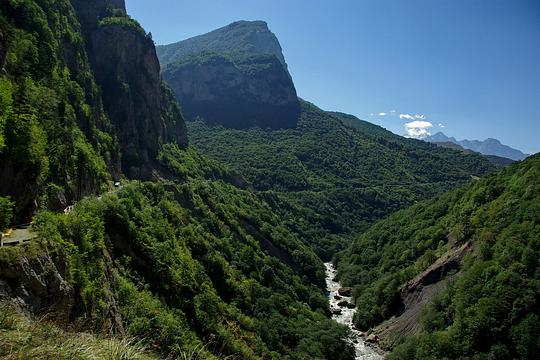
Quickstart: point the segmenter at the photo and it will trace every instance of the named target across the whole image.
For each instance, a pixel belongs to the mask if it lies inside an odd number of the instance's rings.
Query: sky
[[[156,44],[167,44],[205,33],[238,20],[264,20],[279,39],[299,96],[326,110],[342,111],[382,126],[400,135],[421,137],[441,131],[458,139],[477,139],[496,138],[506,144],[532,154],[540,151],[540,0],[238,0],[126,0],[128,13],[137,20],[151,33]]]

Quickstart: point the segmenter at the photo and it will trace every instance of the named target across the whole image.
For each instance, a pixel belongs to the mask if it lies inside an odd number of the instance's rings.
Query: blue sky
[[[151,32],[156,44],[166,44],[204,33],[237,20],[264,20],[279,38],[299,95],[325,109],[350,113],[402,135],[406,133],[405,123],[413,121],[407,115],[420,123],[411,133],[444,131],[449,136],[471,139],[497,138],[504,143],[529,153],[540,152],[540,0],[534,0],[222,0],[180,1],[176,0],[126,0],[129,13]]]

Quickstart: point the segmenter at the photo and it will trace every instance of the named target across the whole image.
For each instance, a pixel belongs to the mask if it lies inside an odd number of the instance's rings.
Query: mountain
[[[229,53],[240,53],[248,55],[274,55],[279,61],[283,67],[287,68],[280,44],[276,36],[270,31],[266,22],[262,21],[238,21],[231,24],[203,35],[198,36],[172,44],[157,46],[157,51],[161,64],[165,67],[170,64],[204,52]]]
[[[146,165],[157,156],[161,143],[175,141],[183,146],[187,146],[187,134],[184,121],[170,89],[161,81],[160,66],[153,41],[136,21],[125,16],[126,11],[124,0],[98,0],[94,1],[74,0],[72,4],[82,25],[88,55],[97,84],[101,89],[104,109],[112,121],[122,154],[122,170],[127,175],[141,177],[149,177],[149,171]]]
[[[512,148],[508,146],[502,144],[498,139],[489,138],[483,141],[473,140],[464,140],[460,141],[461,145],[466,148],[483,154],[490,155],[494,155],[509,158],[517,161],[525,159],[529,155],[517,150]]]
[[[540,175],[540,156],[536,155],[462,188],[396,213],[378,223],[357,238],[349,249],[337,257],[339,277],[345,286],[351,286],[358,307],[354,322],[360,330],[370,330],[371,339],[378,339],[381,345],[395,350],[390,359],[447,358],[499,358],[530,359],[538,357],[540,349],[538,342],[540,313],[538,268],[540,251],[539,211],[540,191],[537,180]]]
[[[501,167],[505,167],[510,165],[515,162],[514,160],[494,155],[482,155],[487,159],[496,166]],[[446,142],[436,142],[432,141],[432,143],[438,146],[456,150],[461,151],[472,152],[472,150],[468,150],[464,148],[460,145],[450,141]]]
[[[494,166],[481,156],[438,147],[432,144],[399,136],[367,122],[358,123],[357,127],[348,126],[341,120],[351,115],[326,112],[307,102],[301,100],[302,112],[297,128],[276,130],[256,128],[246,129],[233,129],[200,121],[187,121],[191,144],[203,153],[228,165],[236,172],[244,176],[286,222],[293,229],[324,259],[330,259],[337,251],[346,247],[350,240],[350,236],[366,230],[372,223],[404,207],[470,181],[472,176],[481,176],[494,170]]]
[[[245,177],[292,229],[324,259],[329,259],[336,251],[345,247],[351,234],[364,230],[372,223],[396,210],[470,180],[472,175],[480,176],[494,170],[493,166],[479,156],[455,153],[420,141],[404,139],[372,124],[365,123],[363,129],[352,128],[341,121],[346,114],[325,112],[313,105],[299,99],[294,100],[301,105],[294,121],[288,121],[288,116],[267,109],[263,99],[252,100],[256,97],[269,91],[274,94],[281,93],[273,87],[283,83],[266,70],[256,71],[257,83],[265,86],[251,86],[238,80],[230,62],[243,65],[246,56],[274,56],[278,50],[281,55],[281,47],[265,23],[242,21],[194,38],[158,49],[158,54],[164,66],[163,75],[173,89],[187,116],[191,143],[203,153],[227,164],[234,171]],[[193,92],[198,90],[205,100],[200,106],[189,107]],[[269,115],[268,122],[260,123],[252,110],[256,108]],[[196,119],[195,115],[204,113],[212,115]],[[282,73],[281,79],[285,79],[285,67],[281,66]],[[254,89],[254,95],[241,93]],[[233,84],[242,84],[237,90]],[[296,93],[290,92],[288,99]]]
[[[73,6],[65,0],[54,5],[40,5],[34,1],[3,1],[1,6],[2,20],[0,24],[2,49],[0,63],[3,69],[0,84],[2,103],[1,127],[4,146],[0,151],[0,196],[10,195],[16,204],[15,218],[18,223],[29,222],[32,215],[43,201],[56,208],[63,208],[73,201],[101,191],[112,178],[117,179],[123,174],[135,178],[149,178],[162,142],[175,142],[183,147],[187,146],[187,131],[176,100],[161,80],[159,64],[152,41],[135,21],[126,16],[123,1],[74,1]],[[57,19],[59,13],[67,14],[62,21]]]
[[[281,58],[260,48],[227,53],[212,40],[212,51],[189,55],[187,62],[170,63],[164,71],[187,63],[195,85],[203,81],[194,77],[217,73],[205,86],[217,92],[206,106],[222,106],[223,88],[238,91],[225,126],[200,118],[189,121],[190,139],[175,95],[162,80],[152,37],[126,13],[124,0],[2,0],[0,4],[0,228],[0,315],[0,358],[127,359],[137,358],[282,360],[321,359],[351,360],[356,357],[349,327],[332,320],[325,287],[325,267],[321,259],[329,260],[377,221],[402,208],[461,185],[466,185],[496,170],[484,157],[400,137],[370,123],[346,124],[352,116],[324,111],[294,96],[299,116],[293,123],[285,112],[271,120],[244,117],[255,104],[284,109],[273,97],[281,98],[286,77],[293,84]],[[515,191],[466,224],[497,223],[490,233],[516,235],[511,245],[528,240],[530,249],[522,251],[516,246],[481,250],[482,255],[505,256],[500,267],[482,269],[482,280],[502,269],[523,274],[503,273],[494,289],[514,290],[505,286],[530,279],[537,263],[537,230],[521,231],[536,224],[536,172],[521,171],[516,181],[523,196],[514,199]],[[526,354],[536,333],[536,293],[520,285],[522,298],[502,310],[519,324],[509,334],[518,354]],[[226,44],[263,44],[273,41],[266,26],[241,22],[238,31],[224,31]],[[460,221],[506,189],[495,185],[478,189],[456,214]],[[423,234],[405,241],[419,240],[417,246],[408,246],[380,274],[394,274],[404,262],[432,244]],[[375,301],[395,296],[394,281]],[[250,90],[232,87],[224,71]],[[383,246],[366,253],[362,259],[376,259]],[[264,29],[260,40],[246,28]],[[519,211],[521,206],[532,206],[532,215]],[[488,232],[477,236],[497,242]],[[409,220],[424,213],[417,207]],[[529,308],[530,316],[523,321],[523,308]],[[435,219],[444,213],[430,208]],[[462,236],[461,225],[452,234]],[[386,307],[371,309],[374,315]],[[490,325],[483,317],[477,323]]]
[[[163,68],[163,77],[168,82],[182,106],[184,115],[189,119],[200,117],[209,123],[218,124],[234,128],[248,128],[253,126],[273,128],[289,128],[295,126],[299,118],[300,108],[295,87],[289,74],[278,40],[263,21],[240,21],[209,33],[173,44],[158,47],[158,55]]]
[[[434,142],[451,142],[459,145],[458,141],[453,137],[449,137],[445,135],[445,134],[441,132],[437,132],[436,134],[430,135],[424,139],[425,141]]]
[[[471,150],[486,155],[493,155],[514,160],[517,161],[525,159],[529,155],[505,145],[501,144],[499,140],[490,138],[483,141],[475,140],[461,140],[459,141],[452,137],[448,137],[441,132],[435,134],[427,137],[423,140],[431,142],[452,142],[461,146],[466,149]]]
[[[347,341],[348,329],[331,320],[324,288],[324,267],[321,260],[241,176],[188,146],[187,134],[177,101],[160,78],[160,68],[152,40],[139,24],[128,16],[122,0],[7,0],[0,2],[0,214],[0,230],[25,222],[29,227],[15,228],[0,246],[0,358],[143,358],[334,359],[353,360],[355,351]],[[113,187],[112,182],[121,180],[121,186]]]

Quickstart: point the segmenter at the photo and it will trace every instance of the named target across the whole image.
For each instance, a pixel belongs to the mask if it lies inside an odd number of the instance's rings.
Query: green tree
[[[13,218],[13,212],[14,204],[10,199],[9,197],[0,197],[0,230],[4,229],[10,225]]]

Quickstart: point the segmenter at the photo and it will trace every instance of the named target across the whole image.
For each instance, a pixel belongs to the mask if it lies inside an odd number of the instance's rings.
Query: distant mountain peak
[[[456,139],[455,138],[446,136],[444,133],[439,131],[439,132],[436,133],[425,138],[424,140],[430,142],[452,142],[457,143]]]
[[[287,69],[287,65],[283,55],[281,46],[275,34],[271,32],[266,22],[261,20],[252,21],[240,20],[210,32],[168,45],[162,45],[157,47],[158,55],[163,66],[173,63],[204,51],[208,51],[231,54],[240,53],[255,55],[265,54],[268,55],[275,55],[283,66]]]
[[[446,136],[443,132],[438,132],[435,134],[429,136],[422,140],[434,143],[441,143],[450,142],[459,145],[465,149],[474,151],[486,155],[492,155],[519,161],[524,159],[529,156],[529,155],[501,143],[500,140],[493,138],[488,138],[484,141],[476,140],[456,140],[455,138]]]
[[[163,70],[163,77],[169,83],[182,106],[184,114],[190,119],[202,118],[209,123],[214,123],[233,128],[261,127],[266,128],[288,128],[296,126],[300,113],[300,104],[277,37],[270,31],[265,21],[247,21],[241,20],[205,34],[172,44],[158,47],[157,51]]]

